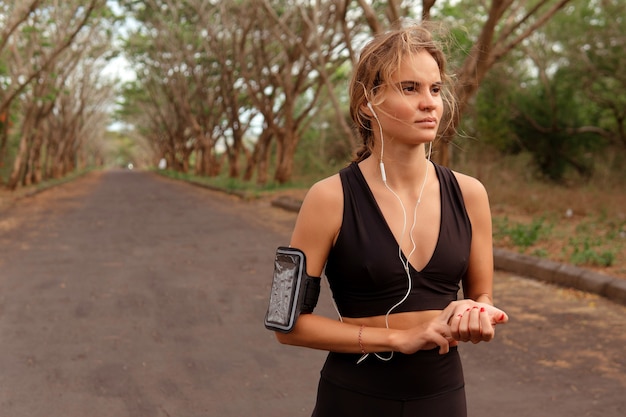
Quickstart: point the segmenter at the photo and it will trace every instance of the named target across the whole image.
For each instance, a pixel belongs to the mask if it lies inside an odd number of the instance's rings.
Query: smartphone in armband
[[[304,253],[297,248],[279,247],[276,252],[271,290],[269,300],[269,304],[264,323],[267,329],[285,333],[290,332],[295,324],[296,320],[301,313],[312,313],[316,305],[320,291],[320,277],[309,277],[306,272],[306,258]]]

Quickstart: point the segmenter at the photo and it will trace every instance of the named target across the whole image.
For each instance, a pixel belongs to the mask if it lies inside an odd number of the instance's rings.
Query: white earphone
[[[367,106],[378,123],[380,131],[381,148],[380,155],[379,164],[382,180],[385,186],[397,199],[402,209],[403,215],[403,225],[401,235],[398,246],[398,257],[402,264],[406,274],[408,283],[407,290],[403,298],[389,309],[385,316],[385,323],[387,328],[389,328],[389,315],[409,297],[412,289],[412,281],[409,266],[409,260],[416,249],[417,245],[413,237],[413,233],[417,220],[417,209],[421,202],[422,195],[425,187],[428,176],[428,169],[426,170],[423,182],[420,191],[419,196],[413,211],[413,222],[409,232],[410,240],[412,244],[412,248],[409,254],[404,259],[402,255],[401,244],[407,229],[407,213],[401,198],[398,195],[387,183],[385,169],[383,160],[384,148],[384,139],[382,127],[379,119],[371,104],[368,100]],[[390,361],[394,355],[392,351],[388,357],[383,356],[378,353],[373,353],[377,358],[383,361]],[[358,364],[365,360],[370,354],[366,353],[356,362]],[[430,161],[430,151],[429,149],[428,162]],[[429,148],[432,149],[432,141]]]
[[[367,102],[367,107],[371,110],[372,114],[377,121],[379,126],[381,138],[381,155],[379,163],[381,174],[382,181],[386,184],[386,174],[383,161],[382,158],[384,146],[384,141],[382,127],[377,115],[373,108],[372,104],[369,102]]]
[[[367,106],[370,110],[375,118],[378,120],[377,114],[376,113],[373,108],[372,104],[369,102],[367,102]]]

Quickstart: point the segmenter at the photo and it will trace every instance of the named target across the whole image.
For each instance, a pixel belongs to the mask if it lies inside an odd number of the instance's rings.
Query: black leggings
[[[361,355],[330,353],[321,373],[316,405],[311,417],[467,417],[462,365],[457,351],[454,347],[449,354],[439,355],[437,349],[430,351],[420,351],[412,355],[403,355],[396,352],[392,360],[385,362],[371,355],[361,364],[355,364]]]

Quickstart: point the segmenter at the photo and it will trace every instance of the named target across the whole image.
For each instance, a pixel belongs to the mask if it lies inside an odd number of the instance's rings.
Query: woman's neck
[[[415,190],[416,185],[421,185],[424,180],[428,169],[430,169],[430,164],[426,157],[424,150],[424,146],[420,146],[420,149],[416,149],[412,152],[400,152],[389,150],[384,152],[381,167],[380,151],[374,150],[373,154],[361,163],[361,170],[369,172],[369,177],[384,184],[383,177],[387,184],[398,191],[406,190],[408,191]]]

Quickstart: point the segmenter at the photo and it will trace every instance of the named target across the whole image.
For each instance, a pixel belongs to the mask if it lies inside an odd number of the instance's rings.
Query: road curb
[[[289,211],[298,212],[301,206],[301,201],[286,196],[282,196],[276,198],[271,201],[271,205],[275,207],[281,208]]]
[[[496,269],[510,272],[530,278],[599,295],[618,303],[626,305],[626,280],[610,276],[576,266],[522,254],[499,248],[494,248],[494,265]],[[272,205],[283,209],[296,212],[300,209],[301,201],[288,197],[282,196],[271,201]]]
[[[626,305],[626,280],[599,273],[594,271],[567,264],[530,256],[494,247],[494,264],[496,269],[503,270],[557,285],[574,288],[584,291],[597,294],[619,303]]]

